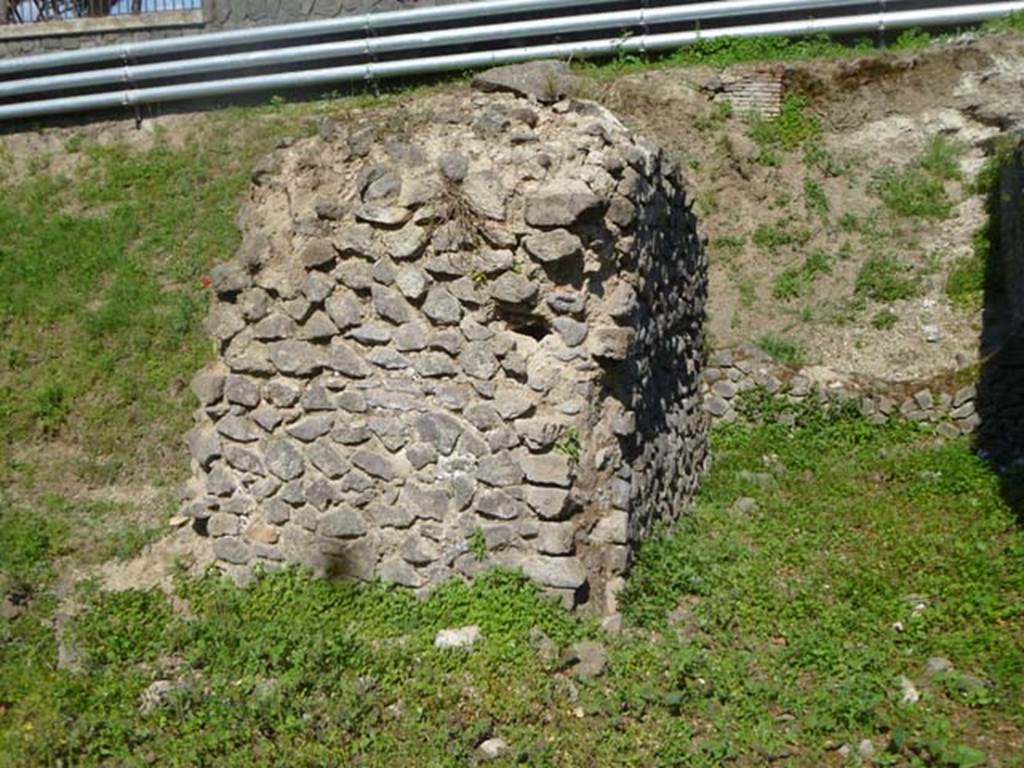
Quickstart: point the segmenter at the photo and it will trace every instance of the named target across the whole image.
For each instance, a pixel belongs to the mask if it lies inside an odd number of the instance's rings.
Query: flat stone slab
[[[505,91],[514,93],[520,96],[536,98],[540,103],[552,103],[560,100],[572,92],[578,81],[568,65],[563,62],[554,60],[541,60],[492,68],[476,75],[471,83],[474,88],[487,92]]]

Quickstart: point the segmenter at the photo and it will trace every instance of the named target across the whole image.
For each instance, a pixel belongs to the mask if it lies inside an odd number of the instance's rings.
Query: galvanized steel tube
[[[769,12],[830,9],[841,6],[863,5],[864,0],[728,0],[639,10],[591,14],[430,31],[238,53],[140,65],[131,65],[53,76],[29,78],[0,82],[0,99],[21,95],[101,86],[120,83],[133,84],[149,80],[242,70],[257,67],[298,63],[363,55],[370,56],[404,50],[427,50],[434,47],[480,43],[548,34],[553,35],[605,29],[624,29],[643,24],[652,25],[724,18]]]
[[[340,18],[257,27],[155,40],[110,45],[78,50],[43,54],[0,60],[0,77],[18,73],[100,63],[120,62],[125,63],[141,58],[235,46],[277,42],[312,37],[364,32],[415,24],[429,24],[462,19],[473,19],[574,7],[580,5],[579,0],[479,0],[435,7],[373,13],[349,14]],[[588,5],[606,5],[623,0],[587,0]]]
[[[670,50],[704,39],[728,37],[788,36],[821,33],[851,33],[880,28],[904,28],[916,26],[942,26],[980,22],[1024,9],[1024,1],[884,13],[774,23],[554,44],[382,62],[252,77],[183,84],[36,101],[0,106],[0,120],[15,119],[190,99],[196,99],[275,89],[318,86],[377,77],[405,76],[496,65],[547,57],[589,56],[613,54],[620,51]]]

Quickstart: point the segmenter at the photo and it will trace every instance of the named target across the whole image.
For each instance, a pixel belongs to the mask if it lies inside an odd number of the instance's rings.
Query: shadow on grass
[[[980,351],[983,362],[978,382],[976,407],[980,422],[977,432],[977,447],[1000,475],[1003,497],[1013,510],[1020,525],[1024,525],[1024,140],[1013,150],[997,157],[998,169],[988,180],[989,223],[981,241],[988,248],[985,279],[985,299]]]

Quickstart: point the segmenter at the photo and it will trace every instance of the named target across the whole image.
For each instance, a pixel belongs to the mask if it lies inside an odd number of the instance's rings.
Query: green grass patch
[[[751,138],[760,146],[763,158],[781,151],[787,152],[795,150],[821,134],[822,128],[819,118],[809,111],[806,99],[798,95],[790,95],[784,99],[778,116],[768,121],[757,117],[753,120],[749,130]],[[774,162],[766,162],[770,165],[778,164]]]
[[[811,232],[789,217],[785,217],[772,224],[761,224],[756,228],[751,237],[754,244],[759,247],[772,253],[776,253],[784,247],[793,246],[799,247],[804,245],[811,239]]]
[[[266,575],[243,591],[212,575],[178,583],[178,597],[190,606],[187,619],[160,593],[104,594],[87,585],[79,596],[84,608],[64,629],[64,641],[80,658],[81,672],[57,670],[51,606],[41,601],[20,618],[0,626],[0,766],[137,764],[240,766],[352,764],[382,766],[470,764],[480,741],[499,735],[512,750],[500,763],[539,766],[756,765],[785,752],[787,765],[810,768],[830,763],[835,745],[873,739],[880,765],[1014,764],[1008,746],[1023,737],[1019,703],[1024,690],[1024,649],[1018,639],[1024,615],[1024,538],[1000,492],[1000,480],[963,439],[939,444],[920,426],[900,421],[876,428],[857,416],[855,404],[823,410],[811,398],[793,403],[756,390],[740,396],[743,422],[713,432],[715,462],[691,514],[643,546],[620,603],[633,630],[616,637],[540,598],[534,586],[513,572],[490,571],[471,585],[452,581],[421,601],[404,589],[313,580],[294,568]],[[598,638],[609,648],[609,671],[597,680],[569,682],[557,651],[580,638]],[[485,638],[470,651],[441,651],[432,646],[438,629],[478,624]],[[954,671],[928,682],[922,668],[933,655],[950,659]],[[914,680],[923,698],[914,707],[900,703],[900,676]],[[153,680],[170,681],[163,697],[139,708]],[[33,545],[27,559],[38,563],[51,548]],[[555,645],[551,657],[540,653],[541,635]],[[740,496],[754,498],[756,508],[734,506]]]
[[[0,588],[4,575],[16,582],[27,585],[42,584],[52,575],[52,561],[63,549],[66,539],[67,527],[62,521],[46,515],[35,514],[15,506],[0,496]]]
[[[948,218],[952,213],[954,206],[946,191],[945,181],[962,179],[958,161],[964,150],[963,146],[940,136],[935,136],[929,143],[924,152],[913,162],[901,170],[885,169],[875,175],[872,185],[884,204],[891,212],[900,217],[939,220]]]
[[[918,160],[919,166],[937,179],[946,180],[961,180],[960,159],[964,153],[965,149],[960,143],[937,134],[930,141],[924,152]]]
[[[1010,160],[1011,155],[1009,146],[1001,146],[986,161],[974,182],[975,191],[985,196],[987,216],[985,223],[975,234],[973,240],[973,254],[957,260],[946,280],[945,288],[947,296],[955,306],[968,311],[978,311],[983,307],[989,294],[995,295],[1005,291],[1005,278],[1003,261],[1000,256],[1001,208],[999,197],[1000,171]]]
[[[185,463],[178,449],[193,404],[186,385],[192,374],[209,359],[213,348],[199,328],[208,303],[200,278],[212,265],[232,255],[239,238],[233,221],[253,162],[273,145],[270,136],[297,122],[298,110],[279,110],[280,115],[254,109],[212,114],[181,150],[159,144],[145,152],[120,146],[81,146],[73,174],[51,174],[43,157],[32,175],[0,184],[0,449],[0,459],[15,445],[53,437],[80,447],[87,459],[112,461],[154,480],[181,472]]]
[[[1019,729],[1019,700],[1024,684],[1024,650],[1014,636],[1024,610],[1019,600],[1024,574],[1019,558],[1024,540],[999,492],[999,481],[964,441],[934,445],[908,424],[872,430],[850,410],[827,416],[801,405],[805,417],[795,428],[768,421],[753,430],[732,426],[716,434],[716,469],[703,488],[699,509],[673,534],[646,546],[630,581],[625,601],[630,618],[646,626],[665,629],[667,612],[686,605],[684,632],[701,651],[693,671],[687,699],[713,725],[700,742],[724,737],[760,731],[768,753],[794,743],[790,765],[825,765],[824,734],[855,746],[859,738],[873,738],[880,765],[905,765],[1014,764],[1012,749],[998,754],[999,743],[984,732],[996,721]],[[986,704],[972,705],[965,692],[923,682],[922,667],[932,655],[950,659],[959,671],[985,680]],[[923,701],[914,707],[900,703],[899,676],[918,681]],[[757,510],[740,512],[732,504],[741,495],[755,498]],[[799,724],[790,731],[775,719],[778,712],[793,713]],[[741,747],[731,756],[743,762]]]
[[[876,313],[871,319],[871,325],[877,330],[889,330],[895,326],[898,320],[898,316],[889,309],[883,309]]]
[[[823,220],[827,220],[830,209],[830,205],[827,197],[824,191],[816,181],[810,178],[806,178],[804,184],[804,190],[805,206],[809,215],[817,216]]]
[[[798,368],[805,363],[805,353],[799,344],[776,334],[764,334],[755,341],[757,346],[776,360],[790,366]]]
[[[856,278],[855,293],[881,303],[912,298],[920,292],[920,278],[914,274],[911,266],[899,261],[892,253],[870,257],[862,266]]]
[[[878,194],[887,208],[899,217],[920,218],[941,220],[949,217],[953,209],[952,201],[947,196],[943,182],[932,176],[922,168],[911,166],[899,172],[887,169],[879,174],[876,181]]]
[[[982,255],[974,254],[970,256],[959,258],[948,276],[945,286],[947,296],[954,305],[962,309],[973,311],[983,308],[987,269],[987,259]]]
[[[774,298],[787,301],[806,295],[812,288],[818,276],[831,273],[831,259],[822,250],[816,250],[809,254],[801,265],[787,268],[778,274],[773,281],[772,294]]]

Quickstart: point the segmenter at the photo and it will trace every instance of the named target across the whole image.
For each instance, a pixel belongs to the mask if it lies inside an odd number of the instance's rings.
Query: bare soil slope
[[[835,61],[813,61],[763,67],[735,67],[725,73],[708,68],[670,69],[630,75],[596,88],[595,96],[677,154],[686,168],[711,248],[710,331],[713,346],[725,347],[758,340],[796,361],[895,380],[925,379],[969,364],[976,358],[982,319],[978,300],[953,301],[947,291],[948,276],[975,256],[975,238],[987,221],[984,195],[974,182],[995,142],[1024,123],[1024,47],[1018,37],[1000,36],[932,46],[912,53]],[[733,80],[782,78],[785,95],[782,117],[768,122],[730,108],[719,91],[723,76]]]

